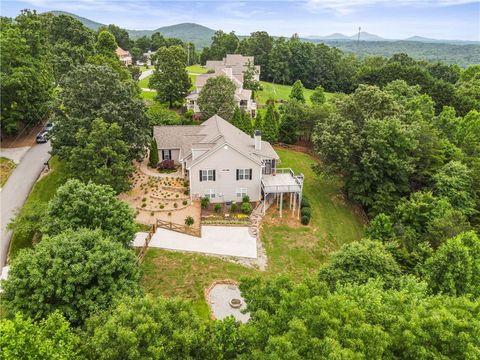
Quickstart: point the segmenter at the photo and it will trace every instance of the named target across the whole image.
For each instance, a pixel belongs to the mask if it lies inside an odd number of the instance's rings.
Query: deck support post
[[[302,197],[302,193],[299,193],[298,206],[298,218],[300,218],[301,202]]]
[[[283,192],[281,192],[280,195],[280,219],[282,216],[283,200]]]
[[[292,216],[296,215],[295,214],[296,197],[297,195],[296,193],[292,193],[290,194],[292,198],[293,195],[292,204],[293,202],[292,207]]]

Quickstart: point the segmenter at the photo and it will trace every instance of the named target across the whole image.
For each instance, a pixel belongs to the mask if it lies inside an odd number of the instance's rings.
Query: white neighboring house
[[[183,175],[189,180],[190,194],[192,198],[209,197],[212,203],[231,202],[241,202],[243,197],[248,195],[251,201],[259,201],[266,198],[269,202],[275,197],[282,198],[284,193],[291,193],[290,200],[295,212],[295,205],[300,203],[303,185],[303,174],[295,175],[291,169],[278,169],[279,156],[269,143],[261,140],[261,133],[257,130],[252,138],[248,135],[217,115],[215,115],[200,125],[189,125],[155,126],[153,131],[159,151],[159,160],[173,160],[177,165],[181,165]]]
[[[219,61],[206,61],[206,69],[212,73],[201,74],[197,76],[195,85],[196,89],[186,97],[187,102],[186,103],[188,110],[193,110],[195,114],[199,114],[200,112],[197,101],[201,90],[209,78],[217,77],[222,75],[226,76],[233,81],[236,87],[235,94],[235,99],[239,107],[254,117],[256,116],[257,105],[252,99],[252,91],[243,88],[244,72],[246,70],[249,63],[254,64],[254,56],[246,56],[235,54],[227,54],[223,60]],[[259,81],[260,66],[256,65],[255,67],[258,74],[255,75],[255,80]]]
[[[131,52],[126,51],[119,47],[117,47],[116,52],[116,54],[117,56],[124,66],[127,66],[132,64],[132,57],[130,53]]]

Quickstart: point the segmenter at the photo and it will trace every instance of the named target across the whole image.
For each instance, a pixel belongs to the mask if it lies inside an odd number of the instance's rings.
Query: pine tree
[[[302,103],[305,103],[305,99],[303,91],[304,89],[304,87],[301,81],[299,80],[297,80],[293,85],[291,91],[289,95],[289,98],[293,100],[296,100]]]
[[[273,103],[269,103],[267,106],[267,110],[265,116],[263,124],[263,131],[262,133],[263,139],[269,142],[274,143],[278,141],[278,137],[279,133],[278,126],[279,115]]]
[[[253,130],[261,130],[259,131],[263,132],[263,120],[260,112],[258,112],[254,122],[254,126]]]
[[[154,167],[156,167],[159,162],[159,156],[157,144],[155,139],[154,137],[151,143],[149,159],[149,166]]]
[[[233,125],[240,129],[241,129],[242,125],[242,114],[240,109],[237,105],[234,110],[234,111],[231,122],[232,124]]]
[[[240,129],[247,134],[251,135],[253,134],[252,125],[252,120],[250,115],[244,111],[243,110],[241,111],[242,119],[241,125]]]

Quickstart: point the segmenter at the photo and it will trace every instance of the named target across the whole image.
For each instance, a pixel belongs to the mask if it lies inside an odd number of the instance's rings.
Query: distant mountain
[[[335,33],[330,35],[325,36],[321,36],[315,35],[306,37],[306,39],[324,40],[328,40],[351,41],[357,41],[358,39],[358,33],[353,35],[349,36],[339,33]],[[366,32],[360,32],[360,41],[385,41],[385,39],[377,35]]]
[[[131,38],[135,39],[142,36],[150,36],[157,32],[166,37],[173,38],[178,38],[186,42],[191,42],[199,49],[209,45],[212,37],[215,32],[215,30],[209,28],[195,23],[183,23],[174,25],[162,27],[154,30],[131,30],[127,29]],[[101,26],[105,26],[105,24],[99,23],[83,17],[70,13],[62,11],[51,11],[49,12],[55,15],[62,15],[60,14],[71,16],[83,23],[87,27],[93,30],[98,30]]]
[[[128,30],[131,37],[136,38],[143,36],[150,36],[155,33],[158,32],[165,37],[174,38],[178,38],[186,42],[192,42],[196,47],[201,48],[207,46],[211,43],[211,39],[215,32],[215,30],[209,28],[195,23],[183,23],[174,25],[162,27],[154,30]]]
[[[404,40],[406,41],[410,41],[428,43],[436,43],[455,44],[480,44],[480,42],[479,41],[459,40],[452,40],[436,39],[418,36],[413,36],[406,39]]]
[[[60,15],[67,15],[73,17],[78,20],[84,25],[89,28],[93,30],[97,30],[102,26],[104,26],[104,24],[99,23],[83,17],[70,13],[62,11],[50,11],[47,13],[51,13],[57,16]]]

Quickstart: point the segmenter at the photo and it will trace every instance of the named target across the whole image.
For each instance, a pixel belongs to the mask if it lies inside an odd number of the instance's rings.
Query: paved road
[[[25,201],[39,175],[44,167],[44,164],[50,157],[49,151],[51,150],[50,142],[45,144],[37,144],[31,147],[25,155],[18,166],[14,170],[0,192],[0,204],[1,208],[0,223],[1,227],[0,252],[0,268],[5,264],[11,236],[11,231],[7,231],[6,227],[14,216],[17,209],[21,208]]]

